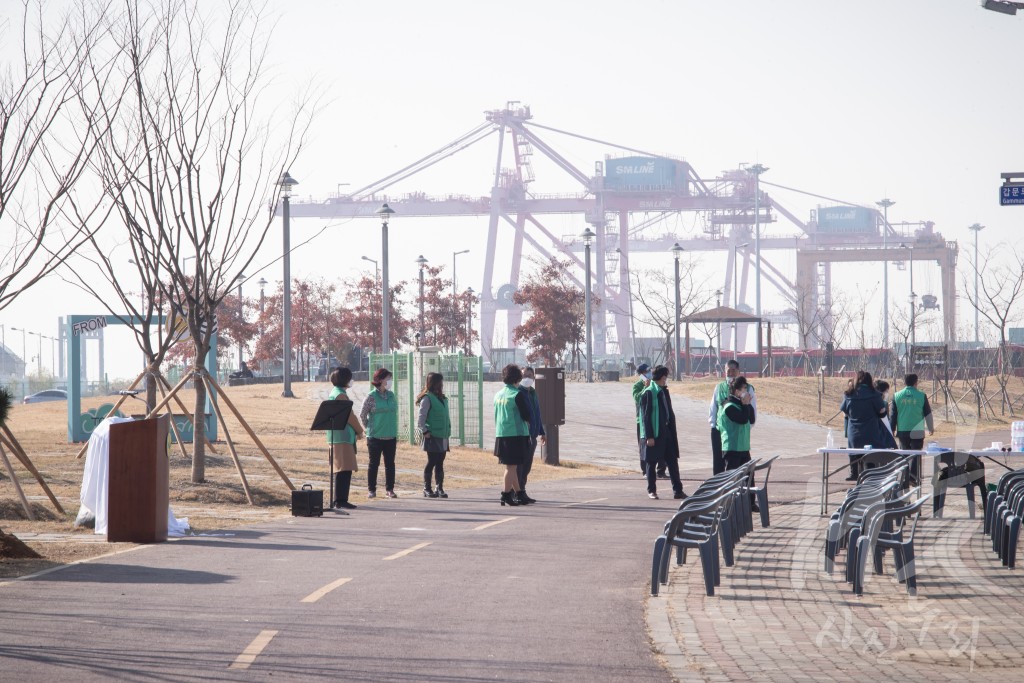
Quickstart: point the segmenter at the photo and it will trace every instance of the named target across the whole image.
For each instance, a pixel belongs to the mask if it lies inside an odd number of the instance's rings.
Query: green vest
[[[741,406],[729,401],[720,406],[717,421],[719,430],[721,434],[723,452],[732,451],[744,452],[750,450],[750,424],[738,424],[726,416],[726,410],[742,410]]]
[[[632,394],[635,404],[635,408],[637,423],[640,423],[639,406],[640,395],[645,388],[644,384],[645,380],[642,378],[634,383],[631,388]]]
[[[369,424],[366,425],[368,438],[385,439],[397,438],[398,432],[398,404],[396,395],[390,391],[386,391],[383,396],[378,390],[374,389],[373,397],[375,401],[375,408],[370,414]]]
[[[355,443],[356,438],[354,429],[350,426],[346,424],[345,428],[341,430],[326,430],[327,443],[332,444],[338,444],[345,443],[350,444]],[[329,400],[337,399],[340,395],[341,400],[350,400],[345,390],[339,387],[334,387],[329,396]]]
[[[727,380],[719,383],[716,388],[716,394],[717,404],[719,408],[727,401],[729,394],[729,381]]]
[[[924,412],[925,394],[913,387],[906,387],[895,394],[894,399],[897,412],[897,432],[923,431],[925,427]]]
[[[495,417],[495,437],[529,436],[529,425],[523,420],[514,400],[519,393],[519,389],[507,383],[496,395],[494,399]]]
[[[660,426],[659,422],[660,414],[659,395],[661,391],[661,387],[652,380],[642,393],[646,392],[651,394],[651,423],[653,427],[653,435],[646,434],[646,425],[644,420],[640,419],[640,431],[642,439],[652,438],[657,440],[660,430]]]
[[[451,433],[451,428],[448,404],[446,399],[442,400],[432,393],[428,392],[425,397],[430,401],[430,407],[426,419],[426,430],[430,432],[431,436],[435,438],[449,438]]]

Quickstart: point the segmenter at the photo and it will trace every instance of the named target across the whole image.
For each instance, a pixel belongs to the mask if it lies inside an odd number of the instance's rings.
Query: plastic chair
[[[768,491],[768,483],[773,462],[778,459],[779,455],[775,455],[766,461],[758,464],[753,468],[748,489],[753,495],[759,510],[761,524],[762,528],[766,528],[770,526]],[[755,480],[756,473],[764,470],[764,478],[760,486],[756,485]]]
[[[725,510],[732,498],[732,492],[726,492],[717,498],[698,504],[691,504],[685,508],[676,512],[666,526],[666,531],[656,539],[653,551],[651,581],[651,596],[658,596],[661,583],[667,585],[668,581],[668,567],[672,549],[695,548],[699,551],[707,596],[713,596],[715,587],[720,581],[720,569],[718,563],[718,552],[715,541],[717,537],[718,525]],[[709,514],[714,522],[710,526],[699,522],[700,518]]]
[[[1024,480],[1024,469],[1007,472],[1002,474],[997,482],[996,490],[988,492],[986,498],[987,503],[984,509],[984,520],[983,533],[986,535],[992,535],[993,519],[996,510],[1004,498],[1006,492],[1015,481],[1020,480]]]
[[[869,476],[873,469],[881,469],[886,473],[890,467],[897,467],[904,463],[908,464],[908,473],[903,482],[903,488],[909,488],[911,483],[919,484],[919,477],[914,471],[915,456],[907,456],[889,451],[872,451],[863,455],[859,461],[861,472],[858,478],[858,484],[865,475]]]
[[[878,550],[892,549],[897,572],[896,576],[901,583],[905,583],[909,595],[916,595],[916,565],[913,541],[922,508],[928,497],[926,496],[911,504],[893,509],[886,509],[884,502],[874,509],[865,534],[856,539],[856,555],[854,559],[853,590],[858,595],[863,595],[867,556]],[[905,533],[907,521],[913,519],[909,533]],[[880,557],[875,569],[880,570]],[[886,526],[894,530],[885,531]]]
[[[933,478],[933,517],[941,519],[943,512],[946,492],[948,488],[962,488],[966,489],[969,517],[974,520],[976,507],[974,492],[974,487],[978,487],[984,513],[987,493],[985,481],[985,467],[983,462],[977,457],[968,453],[955,451],[939,453],[940,465],[945,465]]]
[[[846,497],[837,512],[832,515],[827,527],[824,552],[825,556],[824,569],[827,573],[832,573],[836,556],[839,550],[846,546],[846,541],[851,530],[860,525],[865,512],[872,504],[893,499],[901,489],[903,471],[898,467],[885,478],[877,481],[868,481],[849,490]]]

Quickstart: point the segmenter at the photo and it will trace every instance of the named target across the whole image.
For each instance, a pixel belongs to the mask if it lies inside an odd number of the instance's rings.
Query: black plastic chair
[[[978,487],[984,514],[987,493],[985,479],[985,465],[978,457],[964,452],[955,451],[942,453],[937,456],[942,467],[933,478],[933,517],[942,518],[946,492],[950,488],[966,488],[969,518],[974,519],[976,509],[974,487]]]
[[[717,498],[698,504],[692,504],[676,512],[667,525],[666,531],[656,539],[653,550],[651,580],[651,596],[659,595],[660,584],[668,584],[668,568],[673,548],[681,549],[694,548],[699,551],[707,596],[713,596],[715,587],[720,581],[720,568],[718,563],[717,534],[722,517],[728,513],[728,508],[733,498],[733,491],[727,491]],[[700,523],[700,518],[710,516],[713,524],[707,525]]]
[[[759,463],[753,468],[748,489],[754,495],[759,511],[762,529],[770,526],[768,490],[768,483],[772,465],[779,456],[775,455],[766,461]],[[764,471],[764,478],[759,487],[755,482],[756,472]]]
[[[892,549],[896,567],[898,581],[905,583],[909,596],[917,595],[916,578],[917,571],[914,546],[913,542],[922,507],[927,500],[927,496],[909,505],[888,510],[885,502],[873,506],[866,533],[856,538],[856,554],[851,558],[854,562],[853,569],[853,590],[858,595],[863,595],[867,557],[885,549]],[[875,571],[880,574],[881,566],[880,557],[876,560]],[[905,533],[907,521],[913,518],[909,533]]]

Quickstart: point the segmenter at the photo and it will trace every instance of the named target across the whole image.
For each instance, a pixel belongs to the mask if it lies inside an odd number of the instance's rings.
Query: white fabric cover
[[[108,521],[109,443],[110,424],[133,421],[131,418],[115,417],[108,417],[98,424],[93,431],[89,441],[83,475],[80,497],[81,509],[77,518],[82,519],[85,513],[91,513],[95,520],[95,534],[107,534]],[[185,536],[190,530],[187,518],[177,519],[169,505],[168,510],[168,536]]]

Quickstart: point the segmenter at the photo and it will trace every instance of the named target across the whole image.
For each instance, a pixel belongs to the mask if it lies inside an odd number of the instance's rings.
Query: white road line
[[[381,558],[385,561],[393,560],[401,558],[427,546],[431,545],[431,542],[425,542],[399,552],[387,557]]]
[[[263,630],[246,648],[234,661],[229,667],[229,669],[248,669],[250,665],[254,662],[256,658],[266,647],[278,632],[277,630]]]
[[[324,586],[302,599],[301,602],[306,603],[314,603],[335,589],[347,583],[353,579],[351,578],[340,578],[331,583]]]
[[[602,498],[595,499],[584,501],[571,503],[560,506],[561,507],[570,507],[578,505],[583,505],[593,503],[600,502],[608,500],[607,496]]]
[[[507,518],[491,522],[478,526],[473,529],[475,531],[486,529],[490,527],[517,519],[519,517],[509,517]]]

